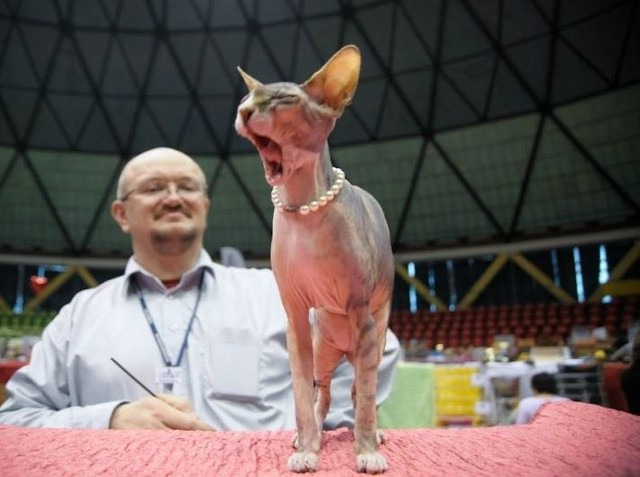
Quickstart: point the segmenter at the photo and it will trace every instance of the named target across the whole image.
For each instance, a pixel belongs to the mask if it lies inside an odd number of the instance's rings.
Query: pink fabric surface
[[[624,412],[582,403],[563,402],[546,404],[530,425],[482,428],[386,430],[388,441],[381,449],[390,464],[387,476],[578,476],[640,476],[640,418]],[[293,432],[221,432],[70,430],[0,427],[0,475],[5,476],[167,476],[268,476],[291,475],[286,466]],[[356,476],[351,432],[345,429],[325,432],[318,476]]]

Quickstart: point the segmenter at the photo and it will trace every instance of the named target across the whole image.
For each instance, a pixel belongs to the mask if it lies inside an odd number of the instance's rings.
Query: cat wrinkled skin
[[[239,69],[249,91],[239,106],[235,124],[237,132],[252,142],[259,152],[264,168],[266,181],[276,190],[276,196],[286,207],[274,209],[271,263],[288,318],[287,340],[290,357],[296,413],[297,435],[294,441],[295,450],[289,459],[289,469],[296,472],[317,471],[323,423],[329,409],[331,376],[340,361],[345,355],[355,369],[352,396],[355,411],[354,433],[357,471],[374,474],[384,472],[388,464],[377,448],[383,437],[377,430],[376,405],[377,370],[383,352],[393,287],[394,267],[388,228],[380,205],[369,193],[345,180],[339,181],[331,162],[327,139],[345,108],[352,100],[359,79],[361,56],[357,47],[350,45],[342,48],[319,70],[301,85],[286,82],[263,84]],[[318,206],[318,201],[336,184],[342,185],[334,199]],[[310,211],[301,211],[302,206],[315,203]]]

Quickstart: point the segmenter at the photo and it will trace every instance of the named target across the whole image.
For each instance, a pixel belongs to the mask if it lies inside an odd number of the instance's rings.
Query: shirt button
[[[178,331],[179,327],[178,325],[174,323],[169,326],[169,330],[173,332],[174,332]]]

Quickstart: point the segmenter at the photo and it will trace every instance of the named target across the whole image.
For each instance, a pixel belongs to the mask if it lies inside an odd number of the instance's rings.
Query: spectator
[[[565,397],[559,396],[555,377],[551,374],[543,372],[533,375],[531,379],[531,386],[533,390],[533,396],[522,399],[517,408],[515,424],[525,424],[530,422],[536,414],[541,406],[547,402],[564,401],[569,400]]]

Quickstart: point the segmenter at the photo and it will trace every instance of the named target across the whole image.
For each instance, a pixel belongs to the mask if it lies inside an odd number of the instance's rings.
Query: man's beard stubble
[[[190,248],[197,239],[197,234],[194,227],[191,227],[187,230],[173,231],[169,232],[161,231],[153,231],[151,237],[153,246],[158,253],[169,255],[176,255],[184,252]]]

